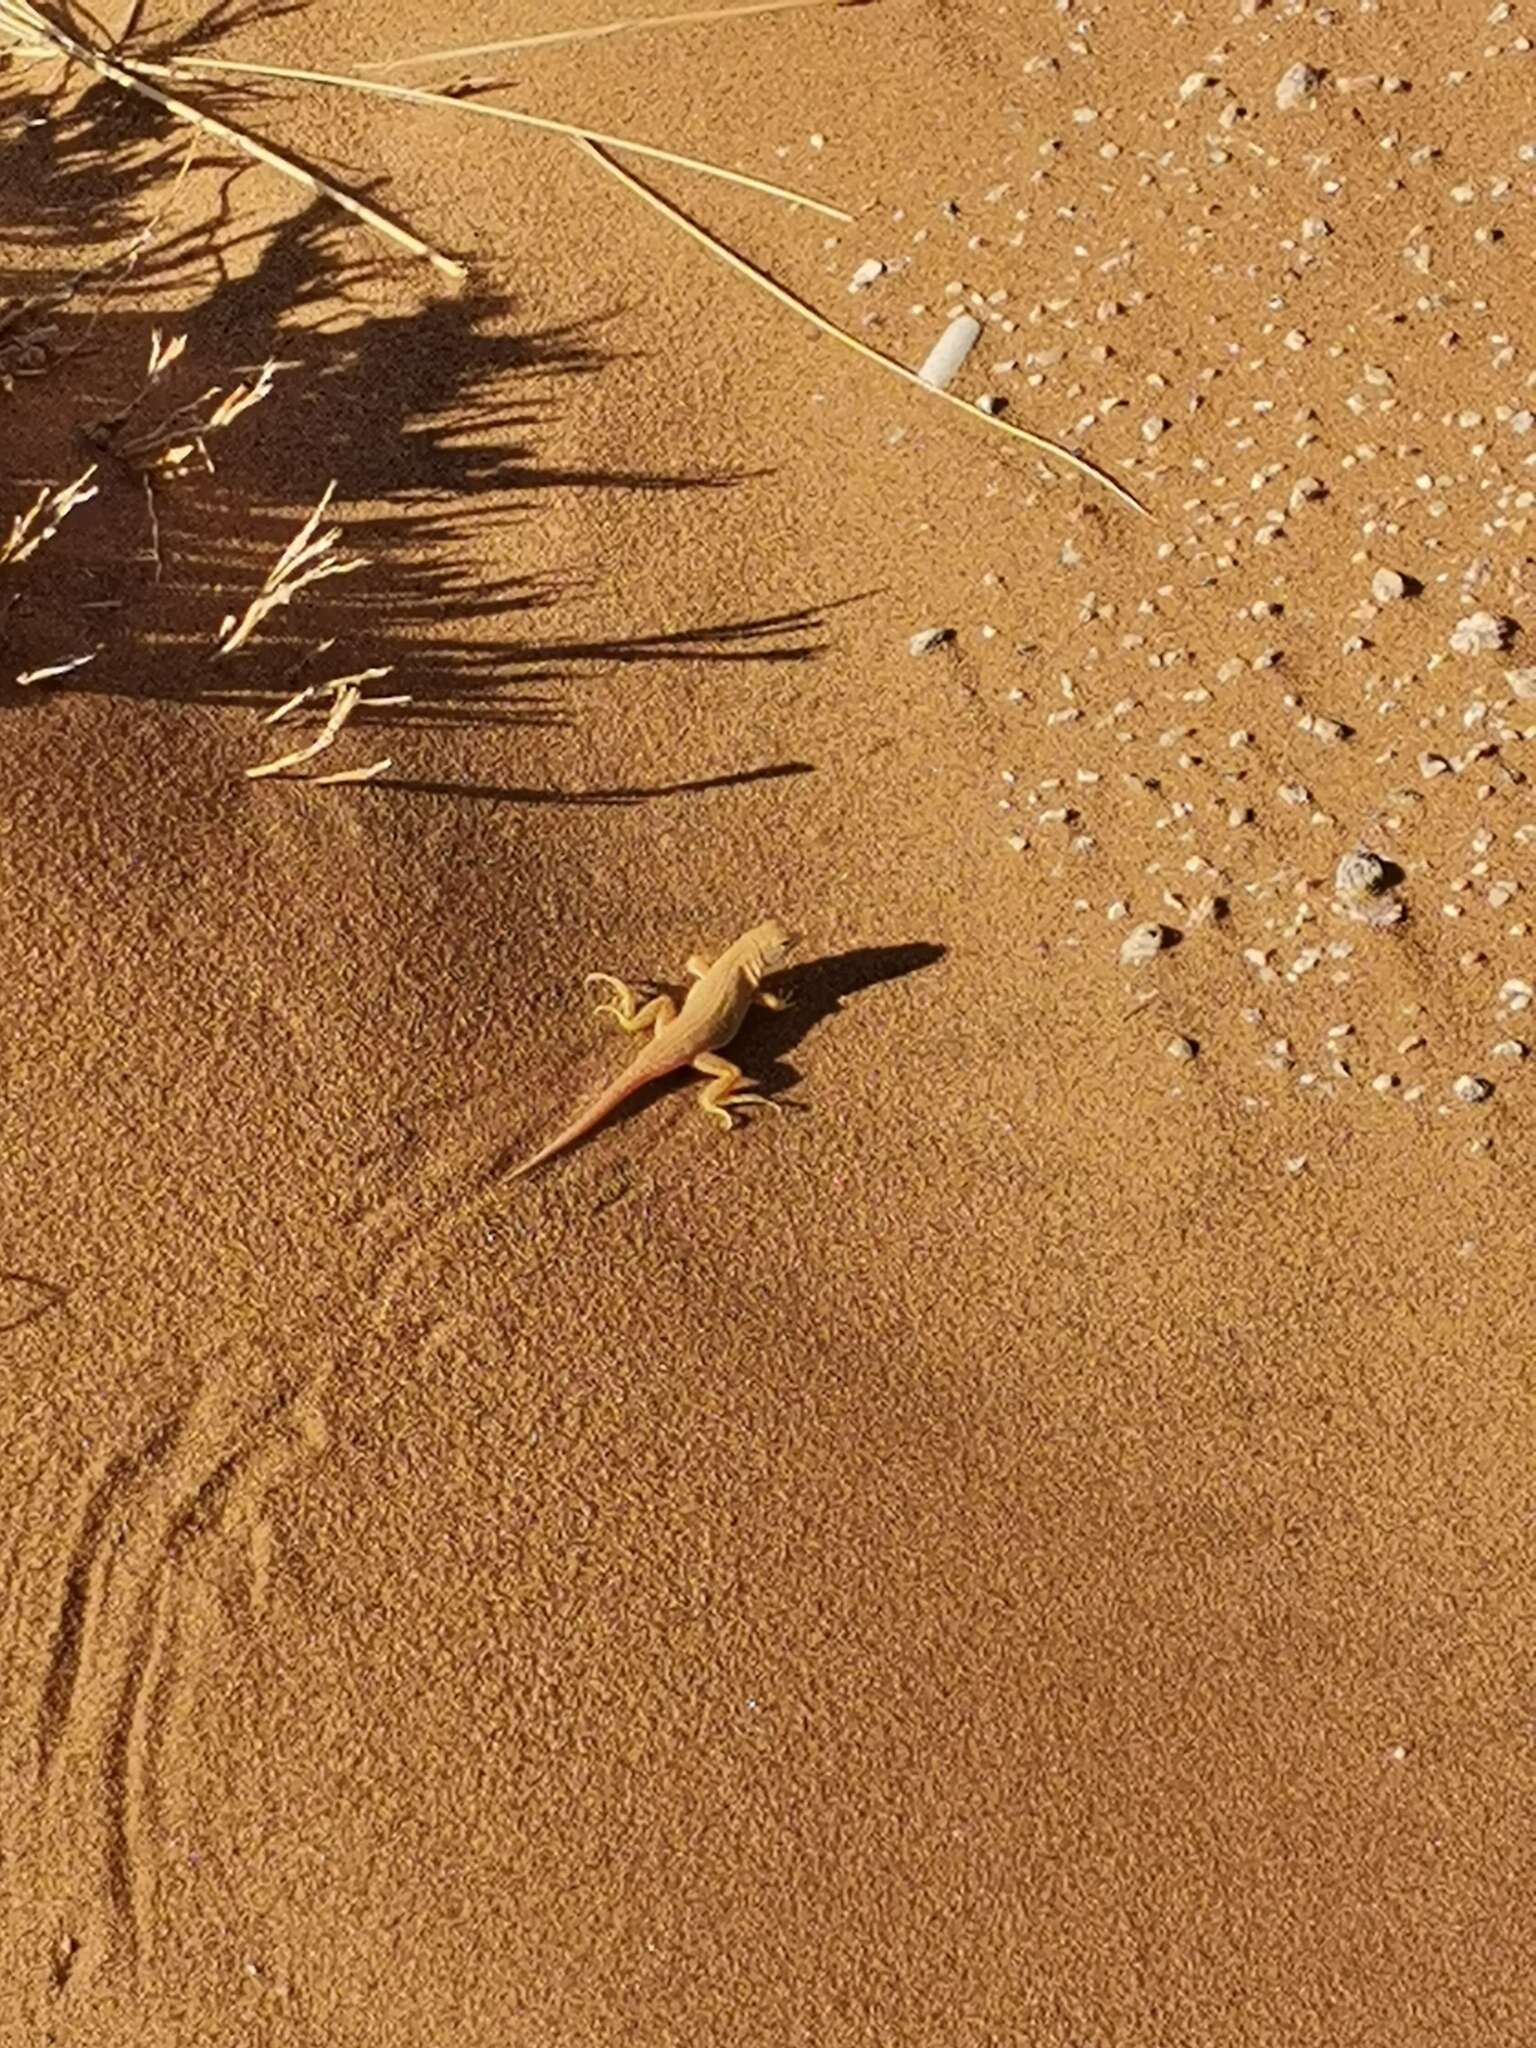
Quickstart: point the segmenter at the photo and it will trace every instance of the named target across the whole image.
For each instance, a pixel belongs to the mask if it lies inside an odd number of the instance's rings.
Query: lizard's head
[[[771,919],[765,921],[748,934],[747,940],[757,963],[756,970],[759,976],[771,973],[781,967],[792,949],[799,943],[798,937],[777,921]]]

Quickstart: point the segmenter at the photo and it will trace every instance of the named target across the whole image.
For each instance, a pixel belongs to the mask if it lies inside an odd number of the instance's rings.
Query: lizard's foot
[[[691,979],[702,979],[710,970],[712,963],[702,955],[697,953],[690,956],[684,967],[685,974]]]
[[[718,1054],[702,1053],[691,1062],[696,1070],[710,1077],[708,1084],[700,1091],[699,1104],[704,1113],[728,1130],[734,1127],[733,1109],[751,1105],[781,1109],[780,1104],[751,1089],[741,1069]]]
[[[620,1029],[630,1036],[648,1030],[659,1030],[676,1016],[676,1007],[670,997],[660,995],[641,1005],[634,988],[615,977],[600,973],[592,973],[583,978],[586,986],[600,985],[614,990],[614,1000],[594,1005],[594,1014],[611,1016]]]
[[[767,990],[759,989],[755,998],[757,1003],[773,1012],[784,1012],[793,1006],[792,998],[785,994]]]
[[[595,1006],[598,1014],[608,1011],[624,1019],[632,1018],[638,1006],[639,999],[635,990],[628,984],[612,975],[594,972],[583,976],[584,986],[590,988],[598,986],[613,990],[613,1001]]]

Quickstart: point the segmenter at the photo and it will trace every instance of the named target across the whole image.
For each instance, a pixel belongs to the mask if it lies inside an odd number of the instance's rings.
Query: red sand
[[[964,380],[1132,481],[1149,522],[813,336],[559,144],[328,93],[240,109],[254,128],[354,184],[478,267],[463,296],[222,150],[201,150],[159,245],[86,330],[90,291],[58,321],[84,348],[2,399],[4,515],[91,459],[77,432],[135,392],[152,324],[189,333],[182,397],[275,353],[295,365],[217,451],[218,475],[161,490],[158,583],[138,484],[106,459],[100,496],[7,583],[6,674],[100,645],[91,667],[4,704],[4,1170],[0,2041],[77,2048],[312,2042],[330,2047],[1449,2048],[1533,2039],[1529,1080],[1491,1052],[1505,979],[1532,975],[1530,798],[1516,735],[1458,775],[1420,779],[1418,751],[1455,753],[1511,715],[1498,657],[1429,659],[1477,606],[1536,631],[1517,406],[1530,403],[1530,67],[1480,5],[1312,17],[1100,9],[1085,36],[1044,4],[890,0],[506,59],[507,99],[802,185],[860,215],[848,229],[670,171],[657,186],[848,327],[917,362],[960,285],[1001,300]],[[803,933],[788,1014],[750,1022],[738,1057],[799,1106],[723,1139],[679,1089],[648,1100],[535,1181],[505,1177],[625,1056],[584,1014],[582,972],[666,977],[769,912]],[[111,255],[168,192],[181,141],[139,182],[146,123],[102,87],[52,127],[5,134],[7,293]],[[244,780],[297,655],[335,635],[328,674],[386,663],[415,702],[320,765],[394,758],[383,786],[329,791]],[[503,8],[391,0],[386,20],[330,2],[224,29],[220,50],[327,68],[514,31]],[[228,664],[209,648],[329,481],[364,570],[304,596]],[[1330,903],[1335,861],[1360,840],[1402,864],[1405,923],[1370,933]],[[1279,114],[1273,86],[1298,58],[1328,68],[1315,108]],[[1355,619],[1380,564],[1423,579],[1420,598]],[[1147,969],[1117,960],[1136,919],[1183,936]],[[1267,544],[1254,531],[1309,472],[1329,486]],[[1358,729],[1330,748],[1296,726],[1307,711]],[[151,54],[193,20],[179,5],[151,20]],[[1483,1108],[1450,1093],[1463,1071],[1497,1082]],[[911,266],[846,294],[866,256]],[[1334,230],[1297,273],[1304,217]]]

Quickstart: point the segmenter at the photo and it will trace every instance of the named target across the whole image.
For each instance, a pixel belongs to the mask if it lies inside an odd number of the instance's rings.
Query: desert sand
[[[962,309],[983,331],[952,389],[1100,464],[1147,512],[818,334],[560,138],[343,90],[204,77],[175,88],[370,200],[470,271],[462,286],[267,168],[77,68],[19,59],[0,72],[0,541],[41,492],[97,470],[52,539],[0,568],[0,976],[5,1010],[0,1142],[0,2041],[7,2048],[424,2048],[1456,2048],[1535,2040],[1531,1251],[1536,711],[1536,61],[1528,6],[872,0],[436,63],[388,74],[659,146],[810,193],[850,223],[649,159],[625,167],[830,321],[912,368]],[[509,1175],[629,1054],[590,1014],[586,972],[666,984],[765,915],[799,933],[783,1013],[753,1015],[732,1054],[784,1106],[724,1135],[695,1109],[696,1079],[655,1089],[538,1176]],[[144,62],[212,55],[328,72],[646,11],[619,1],[111,5],[75,28]],[[310,585],[226,657],[216,647],[329,486],[346,573]],[[327,698],[262,723],[307,684],[382,668],[325,755],[259,780],[245,772],[317,737]],[[173,414],[274,360],[271,391],[172,471]],[[186,350],[142,398],[153,331]]]

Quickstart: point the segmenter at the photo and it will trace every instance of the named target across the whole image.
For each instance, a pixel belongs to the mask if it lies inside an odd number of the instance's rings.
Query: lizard
[[[628,1067],[571,1122],[509,1176],[518,1179],[583,1138],[632,1095],[654,1081],[691,1066],[708,1078],[698,1097],[702,1110],[726,1129],[734,1127],[733,1108],[748,1104],[778,1107],[745,1085],[743,1071],[719,1053],[734,1038],[755,1002],[774,1010],[786,1007],[787,999],[761,987],[765,977],[778,968],[797,941],[778,921],[766,920],[747,932],[712,962],[696,953],[684,965],[691,982],[680,1008],[672,996],[663,993],[642,1004],[633,988],[610,974],[588,974],[584,985],[610,989],[613,1000],[597,1004],[595,1014],[610,1015],[626,1034],[653,1033]]]

